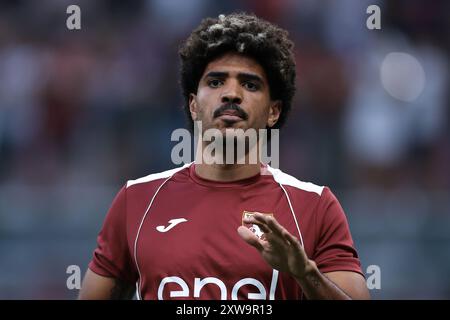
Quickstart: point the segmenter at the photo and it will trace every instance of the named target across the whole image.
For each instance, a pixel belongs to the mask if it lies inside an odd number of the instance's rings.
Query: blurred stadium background
[[[370,291],[374,299],[450,299],[450,164],[449,87],[450,1],[283,0],[257,1],[158,0],[40,1],[17,1],[0,1],[0,299],[74,299],[78,291],[66,289],[66,267],[78,264],[84,274],[96,243],[96,237],[113,197],[126,180],[171,168],[170,152],[175,143],[170,142],[170,132],[185,125],[178,79],[178,45],[204,17],[237,11],[253,12],[289,30],[295,43],[298,68],[298,92],[287,127],[281,131],[281,169],[301,179],[331,186],[344,207],[365,269],[371,264],[381,267],[381,289]],[[71,4],[80,5],[82,14],[80,32],[66,29],[66,7]],[[381,30],[368,30],[366,7],[375,3],[381,7]],[[384,57],[393,52],[405,52],[405,60],[386,61]]]

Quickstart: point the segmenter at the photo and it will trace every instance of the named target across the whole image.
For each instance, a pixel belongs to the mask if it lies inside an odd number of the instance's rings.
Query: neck
[[[215,181],[229,182],[246,179],[256,175],[260,172],[260,164],[210,164],[200,163],[195,165],[195,170],[196,174],[202,178]]]
[[[233,159],[232,163],[226,163],[226,155],[220,152],[217,159],[222,159],[222,164],[214,161],[204,161],[207,159],[211,160],[211,155],[203,153],[209,142],[202,142],[202,148],[197,150],[196,159],[203,159],[203,161],[195,161],[195,172],[200,177],[209,180],[225,182],[229,182],[241,180],[257,175],[261,169],[261,164],[259,154],[254,157],[250,157],[250,154],[253,153],[259,149],[256,145],[252,146],[244,156],[244,161],[238,161],[238,157]],[[236,150],[234,150],[234,155],[236,155]]]

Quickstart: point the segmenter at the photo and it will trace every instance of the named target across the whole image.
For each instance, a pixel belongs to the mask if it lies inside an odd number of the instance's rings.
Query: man
[[[138,298],[145,299],[367,299],[369,295],[343,210],[329,189],[300,181],[259,161],[255,163],[248,161],[248,153],[255,145],[246,144],[245,164],[223,164],[197,160],[192,164],[127,182],[115,198],[98,237],[98,244],[82,285],[79,299],[106,299],[131,298],[135,290]],[[208,18],[191,34],[180,50],[181,62],[181,81],[190,122],[201,121],[203,131],[216,128],[226,137],[228,129],[279,129],[285,121],[295,89],[295,64],[292,51],[293,44],[287,37],[287,32],[252,15],[233,14],[215,19]],[[210,142],[202,141],[200,145],[204,149]]]

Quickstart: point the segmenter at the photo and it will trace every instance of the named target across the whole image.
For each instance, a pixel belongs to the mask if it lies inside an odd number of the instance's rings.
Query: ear
[[[189,97],[189,107],[191,115],[192,120],[195,121],[197,120],[198,114],[197,104],[196,99],[196,95],[192,93],[191,93]]]
[[[267,122],[267,126],[271,128],[272,127],[276,124],[280,116],[282,108],[282,102],[279,100],[275,100],[277,101],[272,101],[269,110],[269,114]]]

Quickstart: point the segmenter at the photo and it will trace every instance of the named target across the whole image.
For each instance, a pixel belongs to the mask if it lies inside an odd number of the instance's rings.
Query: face
[[[202,121],[202,129],[216,128],[224,132],[226,128],[241,129],[245,130],[251,128],[258,130],[273,126],[278,119],[281,111],[281,102],[271,100],[269,87],[266,75],[263,68],[253,59],[237,53],[227,53],[212,61],[207,65],[199,83],[197,93],[190,96],[190,110],[193,121]]]

